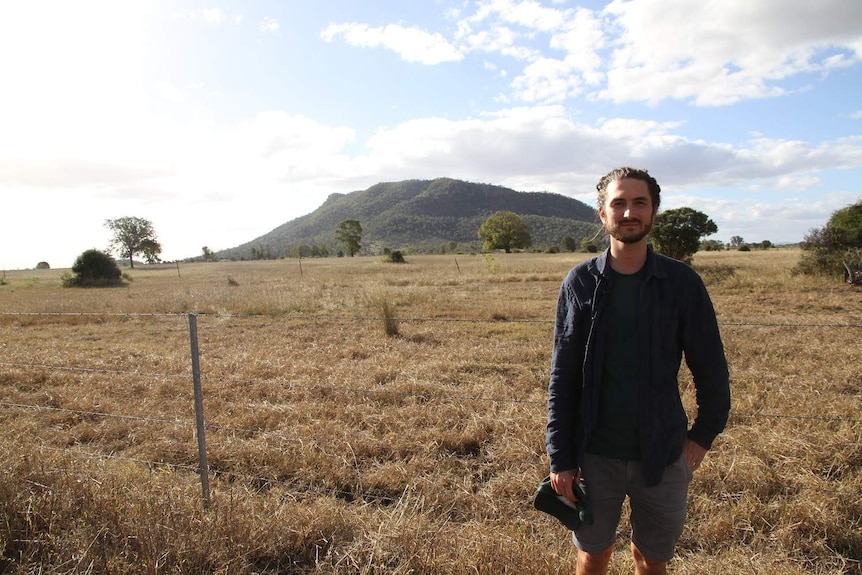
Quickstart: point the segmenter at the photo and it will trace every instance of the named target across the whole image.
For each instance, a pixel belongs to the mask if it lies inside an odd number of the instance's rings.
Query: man
[[[610,171],[598,184],[598,215],[611,240],[608,251],[574,267],[563,281],[558,301],[549,387],[547,441],[553,491],[571,501],[576,501],[572,486],[575,481],[583,482],[594,520],[592,525],[583,525],[572,535],[578,550],[578,575],[605,574],[613,551],[622,505],[628,495],[631,509],[632,547],[637,575],[664,574],[684,525],[689,481],[727,421],[730,405],[728,369],[713,306],[700,277],[688,265],[653,252],[647,238],[660,204],[660,186],[646,171],[625,167]],[[680,398],[677,376],[683,354],[693,375],[698,409],[691,428]]]

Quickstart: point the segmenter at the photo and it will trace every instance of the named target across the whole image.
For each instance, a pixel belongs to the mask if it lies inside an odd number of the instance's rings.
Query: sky
[[[325,0],[74,0],[0,1],[0,269],[30,269],[42,261],[66,269],[85,249],[107,249],[111,236],[104,220],[130,216],[151,220],[166,261],[201,255],[203,245],[215,251],[243,244],[318,208],[330,194],[363,190],[376,183],[442,177],[564,194],[594,206],[598,178],[617,166],[646,168],[662,185],[662,210],[687,206],[708,214],[720,229],[711,239],[792,243],[825,224],[833,212],[862,199],[862,2],[855,0],[610,0]]]

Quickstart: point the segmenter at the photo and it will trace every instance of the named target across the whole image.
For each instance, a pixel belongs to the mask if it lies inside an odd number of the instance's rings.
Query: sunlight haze
[[[677,0],[581,1],[550,0],[326,1],[145,2],[33,0],[0,3],[0,189],[4,205],[0,237],[0,269],[34,268],[40,260],[64,269],[86,248],[106,249],[111,236],[103,221],[131,215],[152,221],[166,261],[201,255],[202,245],[217,250],[235,247],[319,207],[330,194],[362,190],[378,182],[445,177],[567,195],[594,206],[596,180],[612,168],[625,164],[649,169],[663,187],[662,209],[690,206],[709,215],[718,224],[720,240],[799,242],[810,229],[824,225],[832,212],[862,199],[862,2],[843,0],[707,0],[695,3]]]

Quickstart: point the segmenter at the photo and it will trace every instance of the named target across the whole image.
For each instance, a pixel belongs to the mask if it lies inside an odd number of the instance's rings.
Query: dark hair
[[[654,210],[658,210],[660,203],[660,194],[661,188],[655,179],[645,170],[628,167],[621,167],[613,170],[601,178],[596,187],[598,191],[598,206],[602,208],[607,198],[607,189],[611,182],[627,178],[641,180],[647,184],[651,197]]]

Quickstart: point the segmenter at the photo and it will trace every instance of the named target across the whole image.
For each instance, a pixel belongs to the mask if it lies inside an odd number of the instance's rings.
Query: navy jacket
[[[707,449],[726,425],[730,408],[730,394],[728,368],[713,306],[702,280],[689,265],[655,253],[649,249],[645,265],[645,275],[639,298],[639,361],[642,377],[638,380],[639,430],[641,454],[647,486],[659,484],[665,467],[680,457],[686,436]],[[608,265],[608,250],[600,255],[574,267],[563,281],[558,300],[549,387],[546,445],[552,472],[580,469],[585,449],[598,418],[602,364],[608,328],[604,311],[611,280]],[[677,377],[683,355],[694,379],[698,413],[690,429],[680,395]]]

